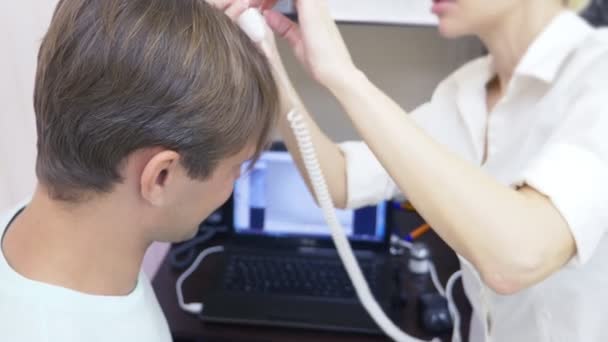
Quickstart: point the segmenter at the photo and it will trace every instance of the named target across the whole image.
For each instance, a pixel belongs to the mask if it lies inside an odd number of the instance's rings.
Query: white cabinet
[[[416,25],[431,26],[437,24],[437,19],[431,12],[432,0],[328,0],[331,8],[332,14],[337,21],[347,22],[368,23],[388,24],[403,25]],[[278,9],[287,14],[294,14],[294,0],[282,0],[277,5]]]

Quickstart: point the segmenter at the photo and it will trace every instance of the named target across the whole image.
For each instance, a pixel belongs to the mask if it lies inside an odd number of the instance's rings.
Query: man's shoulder
[[[13,218],[29,203],[29,199],[23,200],[14,205],[10,206],[6,208],[0,209],[0,234],[4,231]]]
[[[75,300],[62,304],[55,298],[49,298],[49,293],[43,287],[38,293],[35,288],[19,289],[0,286],[0,341],[23,341],[27,342],[48,341],[76,342],[93,340],[100,341],[138,341],[171,342],[170,332],[166,321],[153,295],[147,295],[132,303],[123,303],[115,298],[109,297],[103,302],[91,302],[86,300],[91,298],[84,294],[81,301]],[[21,295],[17,291],[28,292]]]

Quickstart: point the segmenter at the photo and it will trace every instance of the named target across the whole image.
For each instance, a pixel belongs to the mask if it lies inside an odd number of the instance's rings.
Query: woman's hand
[[[280,13],[270,9],[278,0],[264,0],[262,6],[267,23],[280,37],[285,38],[293,50],[295,55],[317,81],[326,86],[343,79],[346,74],[357,70],[335,22],[331,16],[327,0],[296,0],[297,9],[299,21],[299,25]]]
[[[221,10],[230,18],[235,22],[236,22],[241,15],[250,7],[259,8],[264,4],[264,0],[205,0],[211,5]],[[258,45],[270,60],[271,62],[275,62],[277,58],[280,60],[272,30],[271,31],[267,25],[267,31],[266,38],[261,42]]]
[[[246,0],[206,0],[206,2],[217,8],[221,10],[229,17],[235,22],[241,14],[248,8],[251,7],[250,1]],[[263,2],[260,0],[259,3]]]
[[[266,28],[267,32],[264,40],[258,43],[259,48],[267,57],[273,70],[274,75],[279,87],[281,97],[284,108],[283,111],[293,107],[295,102],[299,101],[298,97],[286,71],[277,47],[275,37],[273,31],[267,26]],[[271,2],[262,0],[206,0],[208,3],[221,10],[229,17],[236,22],[241,14],[250,7],[263,9]]]

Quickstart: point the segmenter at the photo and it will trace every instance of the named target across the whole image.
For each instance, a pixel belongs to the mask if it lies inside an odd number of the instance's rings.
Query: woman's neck
[[[557,2],[553,5],[548,6],[546,2],[542,1],[521,1],[519,6],[514,8],[511,12],[506,15],[496,24],[487,30],[478,34],[480,38],[488,49],[493,59],[494,70],[498,78],[500,84],[500,88],[504,90],[510,81],[513,74],[517,66],[529,47],[544,29],[564,8]]]

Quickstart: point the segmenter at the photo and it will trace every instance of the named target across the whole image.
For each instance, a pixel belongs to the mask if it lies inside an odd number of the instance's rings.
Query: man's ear
[[[174,182],[179,171],[180,155],[174,151],[164,150],[154,154],[146,163],[141,173],[140,182],[140,190],[142,198],[154,206],[161,206],[167,201],[168,191],[167,193],[168,186]]]

